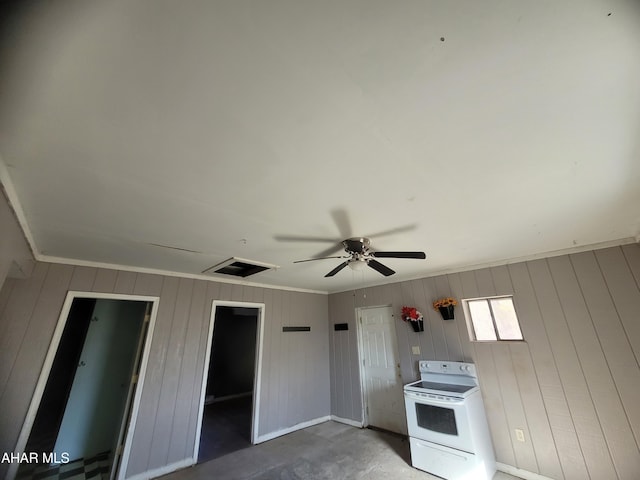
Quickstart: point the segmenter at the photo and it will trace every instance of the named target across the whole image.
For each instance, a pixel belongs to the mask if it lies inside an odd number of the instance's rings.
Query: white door
[[[364,412],[365,424],[406,435],[407,431],[402,382],[394,320],[391,307],[359,309],[359,318],[361,338],[361,351],[362,375],[364,391]]]

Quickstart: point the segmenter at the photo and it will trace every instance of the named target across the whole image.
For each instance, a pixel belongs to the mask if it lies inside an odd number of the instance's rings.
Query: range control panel
[[[460,375],[475,377],[477,376],[475,366],[473,363],[442,361],[428,360],[419,361],[419,369],[421,373],[433,373],[437,374]]]
[[[413,391],[409,394],[414,397],[426,398],[434,400],[438,400],[448,402],[454,402],[459,403],[463,400],[458,397],[445,396],[426,393],[422,393]]]

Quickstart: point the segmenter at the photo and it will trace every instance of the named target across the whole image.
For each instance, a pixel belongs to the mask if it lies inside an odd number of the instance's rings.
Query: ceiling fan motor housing
[[[392,251],[373,252],[370,248],[371,243],[369,238],[365,237],[353,237],[340,242],[348,256],[321,257],[298,261],[294,263],[311,261],[332,258],[338,258],[347,259],[324,276],[330,278],[347,266],[355,270],[365,265],[375,270],[385,276],[393,275],[395,271],[376,260],[376,257],[385,258],[403,258],[424,259],[426,256],[424,252]]]
[[[365,254],[369,253],[370,245],[370,239],[365,237],[355,237],[344,240],[342,243],[347,253],[356,254]]]

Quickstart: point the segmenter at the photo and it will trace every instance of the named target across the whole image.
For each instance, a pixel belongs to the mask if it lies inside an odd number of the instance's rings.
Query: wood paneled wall
[[[555,479],[597,480],[618,479],[637,480],[640,476],[640,244],[623,246],[411,281],[329,295],[329,324],[349,322],[348,331],[331,331],[332,415],[361,422],[361,403],[354,308],[362,306],[392,305],[398,319],[396,323],[404,383],[418,379],[417,360],[432,359],[476,362],[497,458],[499,462]],[[456,321],[443,321],[430,305],[438,297],[451,295],[460,298],[512,294],[526,342],[490,343],[470,342],[462,308],[456,307]],[[425,333],[416,333],[398,317],[402,305],[416,306],[425,316]],[[517,442],[515,428],[525,430],[525,442]],[[412,355],[411,346],[420,346],[421,355]]]
[[[217,282],[57,264],[37,263],[32,275],[26,280],[8,279],[0,293],[0,451],[13,451],[38,379],[66,295],[69,290],[159,296],[160,302],[127,474],[131,476],[178,462],[192,456],[193,451],[209,321],[213,299],[265,303],[265,318],[260,419],[258,429],[261,436],[330,414],[328,303],[326,295],[260,288]],[[282,325],[311,325],[311,332],[282,333]],[[1,464],[0,477],[4,477],[8,464]]]

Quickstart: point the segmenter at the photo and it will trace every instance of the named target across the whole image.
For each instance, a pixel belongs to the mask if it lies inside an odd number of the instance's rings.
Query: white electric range
[[[491,480],[496,470],[495,458],[475,368],[472,363],[441,361],[419,361],[421,379],[404,386],[404,393],[412,461],[412,466],[449,480]]]

